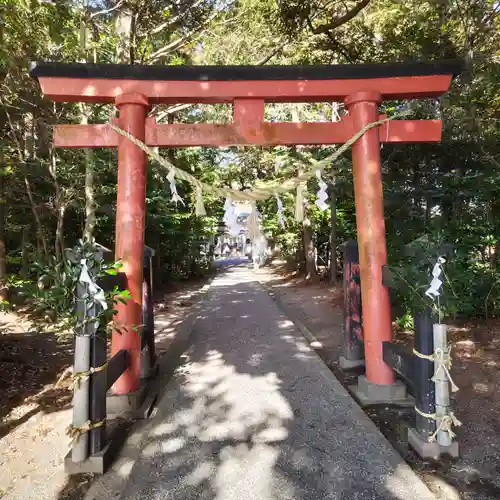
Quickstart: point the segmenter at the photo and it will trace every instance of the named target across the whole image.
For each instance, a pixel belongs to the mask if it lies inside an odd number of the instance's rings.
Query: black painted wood
[[[120,290],[124,290],[127,288],[126,277],[125,273],[120,272],[116,275],[106,275],[100,278],[97,283],[106,293],[113,290],[116,285]]]
[[[395,372],[399,374],[400,376],[411,389],[414,394],[415,392],[415,370],[414,357],[409,349],[405,346],[387,341],[383,343],[383,361],[392,368]]]
[[[128,366],[128,352],[125,350],[121,350],[113,356],[109,361],[106,371],[106,387],[108,391],[120,376],[121,376]]]
[[[59,77],[93,79],[122,79],[187,81],[294,80],[362,79],[375,78],[423,76],[432,75],[456,75],[462,72],[464,65],[463,60],[454,59],[448,60],[425,62],[420,61],[410,62],[379,64],[317,65],[293,66],[149,66],[142,65],[65,63],[42,62],[30,63],[30,75],[35,78],[42,77]]]
[[[351,240],[342,244],[340,247],[344,254],[343,282],[344,298],[344,323],[343,332],[344,336],[342,353],[345,358],[350,361],[359,361],[364,359],[364,349],[362,323],[362,311],[361,294],[360,271],[358,249],[357,241]]]
[[[435,385],[431,379],[434,373],[434,362],[419,357],[414,355],[415,377],[415,402],[417,407],[422,411],[429,414],[435,413]],[[423,354],[428,355],[433,354],[434,350],[433,337],[433,314],[431,309],[427,309],[414,315],[415,337],[415,350]],[[416,431],[426,440],[436,431],[436,424],[435,420],[426,418],[416,413]]]
[[[141,357],[141,371],[146,377],[154,365],[156,358],[155,353],[154,330],[154,312],[153,301],[152,278],[152,264],[151,255],[145,253],[143,273],[143,290],[142,313],[142,320],[143,326],[142,331],[141,346],[143,350]]]
[[[106,368],[93,374],[90,379],[90,418],[92,423],[100,422],[106,418],[106,406],[107,380]],[[92,337],[91,348],[91,367],[98,368],[104,365],[107,359],[107,345],[106,332],[103,328],[99,328]],[[106,446],[106,425],[90,430],[90,455],[93,455],[101,451]]]

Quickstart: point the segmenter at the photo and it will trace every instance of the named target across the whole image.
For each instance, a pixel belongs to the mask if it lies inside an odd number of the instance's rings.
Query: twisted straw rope
[[[428,438],[428,442],[434,442],[437,440],[437,436],[440,431],[447,432],[452,440],[455,436],[456,438],[456,433],[453,431],[452,426],[460,427],[463,423],[457,419],[453,412],[450,412],[449,414],[441,416],[437,416],[436,413],[427,413],[421,410],[417,406],[413,406],[416,412],[423,417],[436,421],[438,423],[436,431]]]
[[[87,433],[94,429],[104,426],[106,423],[106,418],[102,420],[94,423],[89,420],[79,426],[75,426],[71,424],[67,427],[66,431],[66,435],[71,438],[71,444],[73,445],[77,443],[83,434]]]
[[[264,200],[278,194],[294,190],[301,184],[306,182],[315,175],[316,170],[322,171],[335,160],[339,157],[369,130],[399,117],[407,116],[410,112],[403,112],[371,123],[367,125],[351,137],[347,142],[343,144],[332,154],[322,160],[311,162],[311,168],[307,171],[291,179],[287,180],[281,184],[274,183],[270,183],[266,186],[256,187],[251,191],[242,191],[229,188],[217,187],[203,183],[187,172],[176,167],[165,158],[160,155],[154,149],[149,147],[141,141],[112,123],[109,124],[110,128],[117,133],[125,137],[165,168],[174,172],[179,179],[187,181],[199,191],[200,190],[213,193],[221,197],[228,197],[238,201],[253,201]]]
[[[437,362],[437,366],[435,370],[434,374],[431,380],[435,382],[440,371],[443,371],[446,377],[449,381],[451,386],[452,392],[457,392],[459,389],[453,380],[450,371],[452,364],[451,353],[451,348],[450,347],[446,350],[437,347],[433,354],[427,355],[421,353],[414,348],[413,352],[418,358],[429,360],[427,361]]]

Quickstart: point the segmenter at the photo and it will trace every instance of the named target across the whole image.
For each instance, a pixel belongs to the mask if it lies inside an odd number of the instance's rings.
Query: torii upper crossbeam
[[[368,124],[379,119],[378,106],[382,101],[437,97],[448,90],[453,76],[462,70],[460,61],[440,61],[431,63],[301,66],[168,66],[104,65],[39,63],[32,66],[31,75],[37,78],[45,95],[56,101],[103,103],[114,103],[120,112],[116,124],[150,146],[171,147],[200,146],[326,144],[343,143]],[[401,120],[368,130],[353,146],[353,167],[361,279],[364,334],[367,379],[374,384],[393,384],[394,373],[382,360],[382,342],[392,339],[389,296],[382,282],[382,268],[387,262],[380,152],[380,142],[432,142],[440,140],[442,124],[440,120]],[[133,143],[112,131],[108,124],[96,125],[59,125],[55,127],[54,142],[57,147],[118,147],[118,186],[116,228],[116,257],[122,260],[132,298],[126,305],[120,305],[116,321],[122,332],[112,336],[112,351],[127,349],[133,363],[113,387],[115,393],[126,394],[139,388],[141,340],[136,328],[141,322],[142,276],[144,235],[146,172],[146,156]],[[157,124],[147,116],[151,105],[160,103],[233,103],[234,123],[225,125],[199,124]],[[264,118],[265,102],[329,102],[344,101],[350,113],[339,123],[265,123]]]

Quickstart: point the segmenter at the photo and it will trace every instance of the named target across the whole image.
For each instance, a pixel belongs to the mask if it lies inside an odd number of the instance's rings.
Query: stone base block
[[[155,361],[155,364],[148,370],[144,370],[142,362],[141,365],[141,380],[147,380],[151,379],[156,378],[159,372],[159,366],[157,361]]]
[[[364,359],[360,360],[350,360],[347,358],[341,355],[340,357],[339,355],[339,365],[342,370],[350,370],[365,366],[365,361]]]
[[[362,407],[377,404],[388,404],[392,405],[410,407],[414,406],[414,398],[407,394],[406,386],[401,381],[397,380],[392,384],[378,384],[368,381],[365,375],[361,375],[358,379],[358,384],[355,386],[350,386],[349,389]]]
[[[440,458],[441,455],[448,455],[454,458],[459,458],[459,445],[457,441],[453,441],[450,446],[443,446],[436,442],[429,442],[418,433],[415,428],[408,428],[408,443],[422,459],[432,459],[436,460]]]
[[[126,431],[121,428],[117,428],[110,434],[107,445],[100,452],[89,457],[85,460],[81,462],[72,462],[72,452],[70,451],[66,456],[64,460],[64,467],[65,471],[68,475],[72,475],[84,473],[104,474],[114,460],[124,443],[127,435]]]
[[[139,390],[125,395],[117,395],[108,393],[106,400],[107,410],[107,419],[120,418],[129,418],[138,419],[149,418],[150,415],[157,398],[157,392],[148,391],[147,381],[143,379]]]

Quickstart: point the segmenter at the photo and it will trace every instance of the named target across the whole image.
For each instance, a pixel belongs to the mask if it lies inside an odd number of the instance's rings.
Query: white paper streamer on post
[[[327,184],[322,180],[321,172],[318,168],[316,171],[316,176],[318,180],[319,189],[317,193],[317,199],[315,202],[316,206],[321,210],[324,211],[328,208],[328,204],[325,202],[328,198],[327,188],[328,188]]]
[[[280,225],[283,229],[286,227],[286,222],[284,214],[284,209],[283,204],[279,196],[277,195],[276,194],[277,205],[277,209],[278,221]]]
[[[173,202],[175,202],[176,206],[179,201],[184,207],[185,204],[183,200],[180,196],[177,191],[175,180],[175,173],[173,169],[171,169],[167,175],[167,179],[169,182],[172,199]]]
[[[426,290],[425,294],[432,299],[434,299],[440,295],[440,288],[443,283],[439,278],[442,272],[442,265],[447,261],[443,257],[439,257],[436,263],[433,268],[432,273],[433,278],[430,284],[430,287]]]
[[[88,290],[93,299],[100,304],[103,310],[107,310],[108,306],[103,289],[98,286],[92,279],[89,272],[86,259],[81,259],[80,263],[82,267],[79,279],[81,283],[88,283]]]

